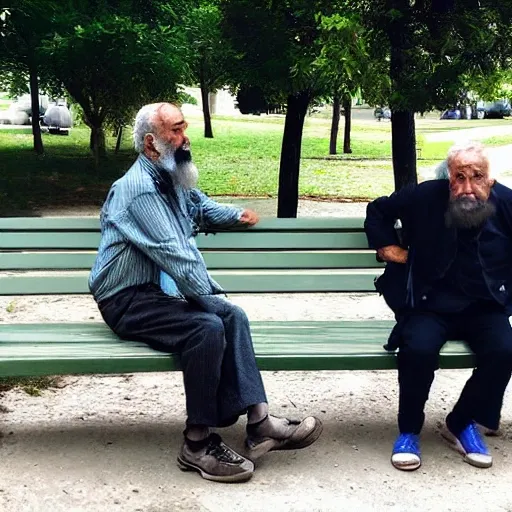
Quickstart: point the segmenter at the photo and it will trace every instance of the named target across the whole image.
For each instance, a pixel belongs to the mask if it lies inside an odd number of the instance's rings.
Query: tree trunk
[[[343,100],[343,105],[345,121],[344,130],[344,141],[343,152],[346,154],[352,154],[351,143],[351,120],[352,100],[351,96],[346,96]]]
[[[41,134],[41,130],[39,120],[39,88],[37,72],[37,67],[34,65],[30,65],[29,74],[31,101],[31,112],[33,139],[33,144],[35,152],[39,155],[44,154],[44,149]]]
[[[309,91],[303,91],[295,95],[288,95],[287,108],[282,144],[279,175],[278,204],[277,216],[281,218],[295,218],[297,215],[298,201],[298,192],[300,164],[301,146],[304,120],[306,116],[308,107],[311,97]]]
[[[90,145],[91,150],[93,154],[95,163],[98,166],[101,160],[106,158],[106,151],[105,134],[102,126],[100,125],[91,124]]]
[[[392,154],[395,184],[395,190],[398,190],[409,184],[417,184],[416,153],[415,124],[414,113],[410,111],[398,111],[392,113]]]
[[[337,140],[339,127],[340,113],[340,106],[341,102],[339,94],[335,94],[333,98],[333,110],[331,127],[330,138],[329,155],[337,155]]]
[[[210,109],[209,98],[209,92],[203,79],[202,81],[201,79],[200,84],[202,103],[204,122],[204,138],[213,138],[213,133],[212,129]]]
[[[121,125],[117,127],[117,138],[116,142],[115,151],[116,155],[118,153],[120,149],[123,131],[123,126]]]
[[[416,147],[414,111],[403,107],[397,108],[390,104],[392,112],[392,152],[395,187],[396,191],[409,184],[417,184],[416,163]],[[390,68],[390,76],[394,92],[399,97],[407,97],[409,92],[403,88],[407,87],[405,78],[410,71],[410,65],[406,49],[410,46],[411,21],[410,16],[410,0],[389,0],[388,7],[394,9],[401,15],[395,15],[392,22],[387,27],[389,40],[391,45]]]

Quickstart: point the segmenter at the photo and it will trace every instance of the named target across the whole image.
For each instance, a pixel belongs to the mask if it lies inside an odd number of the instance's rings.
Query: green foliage
[[[44,65],[38,52],[41,41],[51,30],[51,20],[56,8],[56,2],[51,0],[44,2],[36,0],[19,0],[15,2],[10,2],[0,9],[0,88],[8,90],[12,97],[28,92],[28,78],[30,68],[37,69],[40,74],[44,73]]]
[[[282,103],[286,96],[307,90],[311,91],[313,96],[320,94],[323,90],[324,83],[312,64],[319,56],[321,48],[318,43],[319,32],[317,19],[318,15],[328,15],[334,12],[335,4],[325,0],[317,0],[313,2],[306,0],[292,0],[285,2],[269,2],[265,0],[222,0],[220,5],[224,16],[223,23],[224,33],[231,43],[236,53],[232,66],[232,85],[236,87],[241,84],[260,87],[268,100],[274,103]]]
[[[188,49],[190,56],[188,62],[191,68],[193,82],[202,84],[208,92],[214,92],[228,83],[228,67],[234,56],[228,41],[223,36],[221,28],[222,15],[216,1],[197,0],[192,2],[180,22],[180,28],[184,33],[189,47]]]
[[[184,91],[179,91],[178,93],[178,97],[177,102],[181,105],[186,104],[184,103],[195,105],[197,105],[197,101],[195,97],[192,96]]]
[[[317,43],[320,49],[319,54],[312,65],[325,82],[325,87],[331,95],[352,96],[359,92],[363,97],[368,98],[380,95],[382,90],[389,88],[389,75],[386,68],[380,62],[372,60],[369,53],[369,34],[362,24],[360,17],[357,13],[347,11],[343,14],[337,13],[330,15],[317,15],[320,33]]]
[[[400,56],[391,64],[390,75],[392,87],[378,87],[374,90],[368,90],[366,95],[373,104],[386,104],[396,110],[408,110],[423,112],[436,108],[442,110],[467,99],[468,93],[473,91],[487,99],[498,97],[503,75],[511,66],[512,36],[512,4],[508,2],[462,0],[455,2],[411,2],[400,0],[364,0],[362,4],[362,19],[367,30],[371,60],[375,63],[381,62],[389,66],[393,47]]]
[[[60,30],[51,38],[46,40],[43,47],[54,75],[64,86],[71,96],[83,109],[87,122],[93,125],[100,125],[107,119],[116,122],[125,121],[141,103],[162,99],[177,99],[177,84],[181,82],[187,69],[184,59],[185,53],[185,44],[174,28],[159,26],[151,29],[147,24],[135,22],[130,16],[107,14],[97,19],[84,19],[79,23],[63,14],[60,19]],[[76,12],[71,16],[76,19]]]
[[[320,36],[318,42],[320,48],[319,55],[312,64],[332,88],[333,92],[348,95],[355,93],[362,83],[362,78],[367,67],[368,55],[364,32],[356,16],[344,15],[337,13],[329,16],[318,15],[317,20],[320,30]]]

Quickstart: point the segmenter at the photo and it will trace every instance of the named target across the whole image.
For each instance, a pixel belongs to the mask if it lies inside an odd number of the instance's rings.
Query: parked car
[[[491,119],[501,119],[504,117],[508,117],[512,115],[512,106],[508,100],[500,100],[493,102],[484,104],[483,108],[485,112],[485,117]]]
[[[69,134],[69,130],[72,126],[72,119],[71,114],[64,101],[58,101],[57,104],[50,105],[46,111],[42,120],[42,124],[48,127],[48,132],[51,134],[58,134],[67,135]]]
[[[391,118],[391,110],[387,107],[379,107],[374,110],[374,117],[378,120],[376,121],[381,121],[382,119],[386,119],[390,120]]]
[[[454,109],[449,109],[444,111],[439,119],[444,120],[457,120],[461,119],[461,113],[460,109],[456,108],[452,108]]]
[[[31,124],[32,109],[31,104],[31,98],[30,94],[23,94],[15,101],[10,105],[8,109],[4,111],[0,111],[0,124],[25,125]],[[39,108],[38,119],[41,119],[45,112],[48,106],[48,97],[45,95],[39,95]]]
[[[14,103],[9,106],[7,110],[0,111],[0,124],[23,125],[30,124],[30,119],[28,114],[24,110],[20,110],[17,105],[18,104]]]

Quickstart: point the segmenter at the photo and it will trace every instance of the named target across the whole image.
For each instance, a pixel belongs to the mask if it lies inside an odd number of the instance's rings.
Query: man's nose
[[[183,144],[186,145],[190,145],[190,140],[187,135],[183,135]]]
[[[463,193],[468,194],[473,194],[473,187],[470,179],[466,179],[463,184]]]

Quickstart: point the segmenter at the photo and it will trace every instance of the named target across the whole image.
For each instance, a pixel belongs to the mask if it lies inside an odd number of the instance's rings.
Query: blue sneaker
[[[464,456],[464,460],[475,467],[484,468],[488,468],[492,466],[492,457],[476,424],[472,422],[463,430],[459,436],[455,436],[446,426],[441,433],[444,438],[449,442],[450,447]]]
[[[406,471],[410,471],[418,469],[421,465],[419,442],[419,436],[415,434],[405,433],[400,433],[394,444],[391,459],[391,463],[395,468]]]

